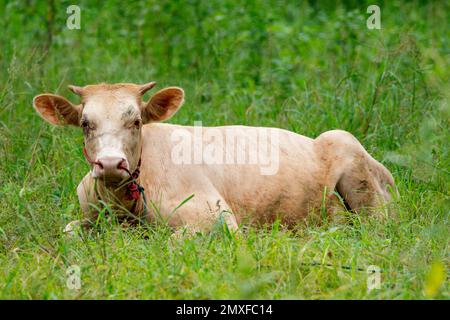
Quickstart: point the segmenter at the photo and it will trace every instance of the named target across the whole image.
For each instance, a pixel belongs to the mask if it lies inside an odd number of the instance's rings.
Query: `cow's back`
[[[285,222],[296,221],[301,217],[305,217],[312,198],[316,199],[323,188],[321,172],[314,150],[314,140],[282,129],[238,126],[210,127],[194,127],[163,124],[152,124],[144,127],[142,176],[144,185],[154,199],[164,205],[165,201],[171,204],[180,203],[192,194],[211,193],[218,193],[229,205],[239,221],[249,217],[260,222],[271,222],[278,214]],[[257,137],[257,147],[248,142],[245,148],[238,147],[237,140],[252,141],[253,137]],[[202,137],[201,157],[194,155],[194,144],[200,141],[199,137]],[[213,141],[216,145],[222,143],[223,151],[223,158],[214,154]],[[190,143],[191,155],[183,158],[182,152],[190,149],[183,148],[183,144]],[[230,141],[230,131],[235,139],[234,149],[229,147],[225,141]],[[231,149],[235,152],[234,157],[226,158]],[[242,158],[242,151],[243,149],[246,156]],[[241,159],[238,158],[237,152],[241,153]],[[199,148],[197,143],[197,154]]]

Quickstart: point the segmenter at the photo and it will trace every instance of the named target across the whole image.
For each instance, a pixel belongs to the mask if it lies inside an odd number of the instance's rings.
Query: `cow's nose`
[[[127,161],[123,158],[117,157],[104,157],[97,159],[94,169],[96,176],[102,176],[106,178],[111,177],[124,177],[126,173],[124,169],[128,169]]]

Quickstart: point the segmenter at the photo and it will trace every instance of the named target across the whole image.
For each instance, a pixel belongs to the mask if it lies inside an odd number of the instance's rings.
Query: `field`
[[[361,1],[332,2],[251,0],[239,3],[235,1],[136,1],[124,6],[121,1],[102,2],[78,1],[81,12],[81,30],[71,30],[66,27],[68,1],[1,1],[0,9],[0,299],[7,299],[342,299],[448,299],[450,184],[450,32],[449,3],[444,1],[378,1],[381,11],[381,30],[366,28],[368,3]],[[389,217],[382,219],[362,214],[343,213],[345,220],[300,221],[296,230],[287,230],[278,223],[263,229],[249,228],[234,236],[219,228],[215,232],[172,241],[168,228],[147,226],[126,229],[106,220],[101,222],[101,231],[70,238],[61,232],[66,224],[81,214],[75,190],[78,183],[90,168],[82,155],[82,132],[77,128],[53,127],[43,121],[32,108],[32,97],[45,91],[60,94],[75,102],[78,98],[67,89],[68,84],[82,85],[100,82],[143,82],[158,81],[157,89],[172,85],[184,87],[187,102],[170,122],[188,125],[201,120],[204,126],[236,124],[281,127],[313,138],[324,131],[337,128],[351,131],[371,154],[392,171],[401,196],[392,203]],[[379,289],[367,290],[368,266],[377,266],[382,273]],[[67,286],[67,269],[74,266],[81,268],[81,287],[77,290]]]

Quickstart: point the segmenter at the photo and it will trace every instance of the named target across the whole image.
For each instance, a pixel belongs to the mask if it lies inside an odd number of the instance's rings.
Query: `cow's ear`
[[[79,126],[79,123],[82,109],[81,105],[75,105],[63,97],[57,95],[49,94],[40,94],[42,95],[35,96],[33,100],[33,105],[36,110],[43,119],[50,123],[54,125],[64,125],[68,124],[76,126]]]
[[[184,101],[184,92],[182,88],[176,87],[169,87],[161,90],[155,93],[148,102],[143,104],[143,119],[145,123],[156,121],[163,121],[168,119],[175,114],[182,105]]]

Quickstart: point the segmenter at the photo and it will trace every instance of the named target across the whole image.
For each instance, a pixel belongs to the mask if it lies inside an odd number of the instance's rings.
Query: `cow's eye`
[[[93,128],[89,121],[87,120],[82,120],[81,124],[84,134],[86,134],[87,135],[89,131],[93,129]]]
[[[139,127],[140,127],[141,121],[139,120],[135,120],[134,122],[134,126]]]

